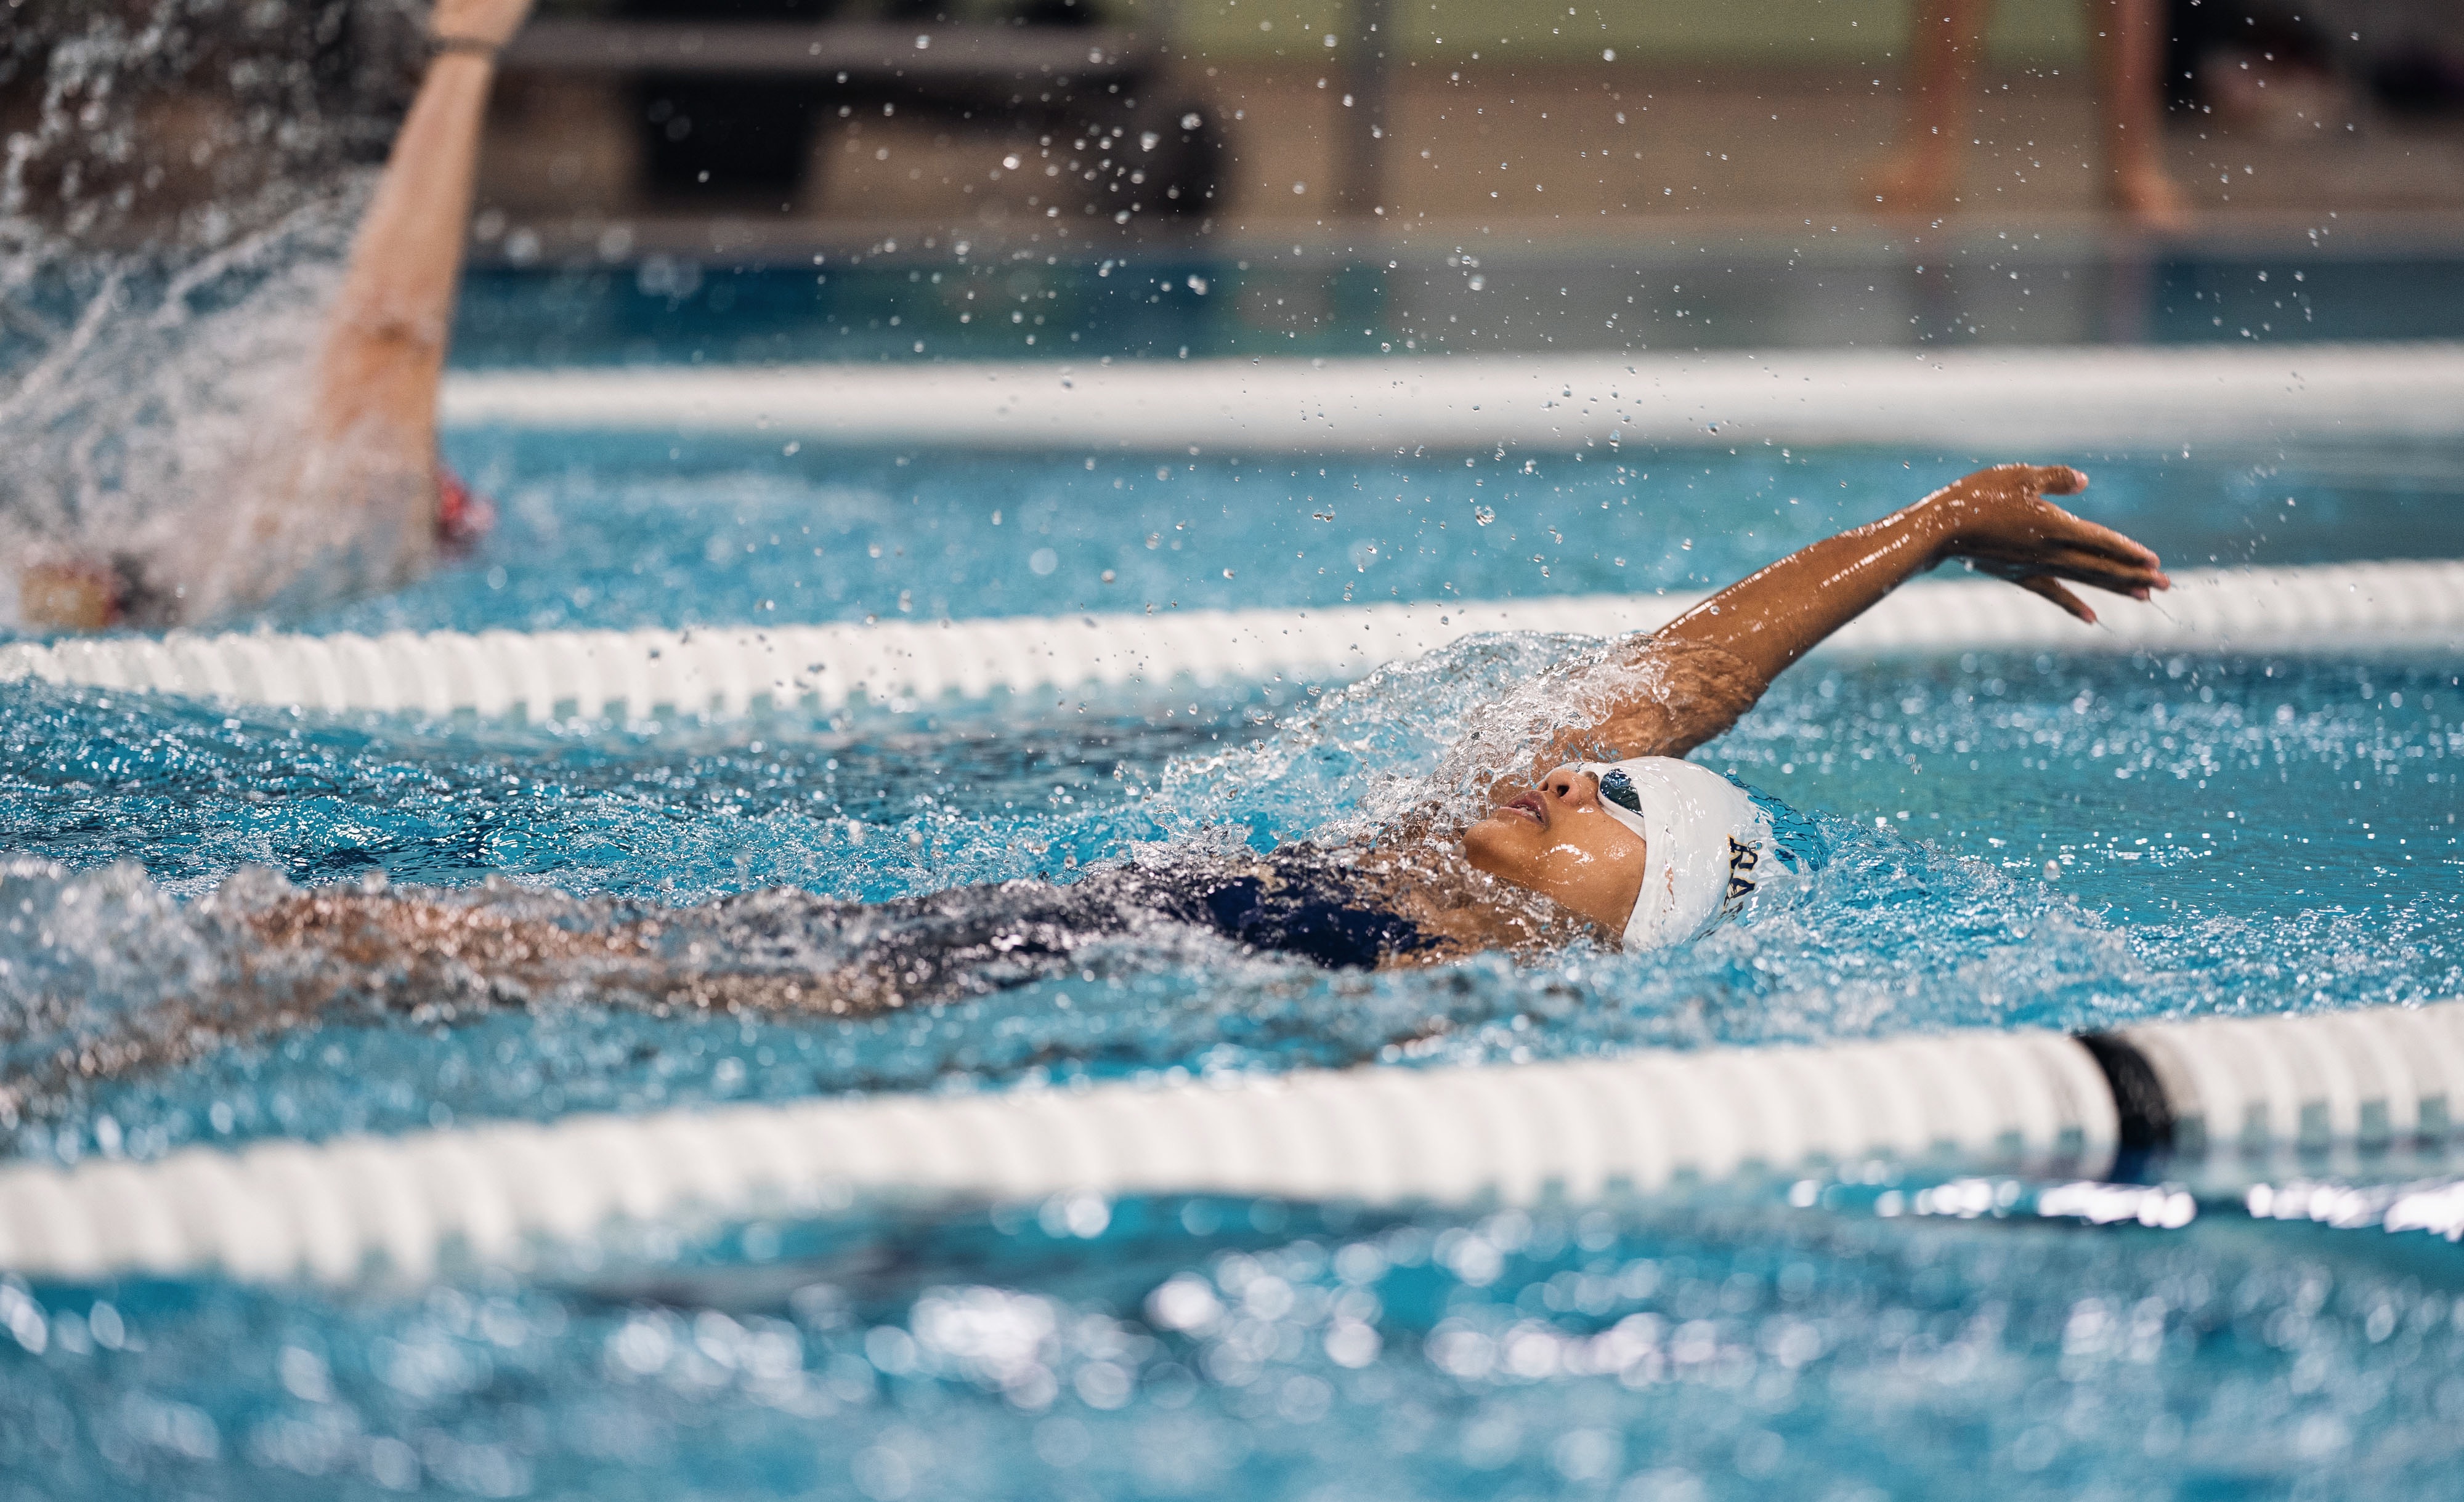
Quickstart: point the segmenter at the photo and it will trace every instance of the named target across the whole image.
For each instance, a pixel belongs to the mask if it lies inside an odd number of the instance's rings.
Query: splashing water
[[[37,100],[33,127],[11,135],[0,192],[0,554],[16,562],[0,582],[0,618],[16,620],[23,565],[113,570],[137,583],[131,614],[198,620],[273,603],[257,586],[270,530],[275,549],[310,546],[283,534],[277,502],[303,445],[311,345],[365,190],[358,158],[382,137],[386,74],[399,74],[405,17],[376,6],[328,5],[303,16],[282,8],[152,3],[102,8],[36,3],[11,11],[10,46],[0,67]]]
[[[1697,754],[1808,810],[1835,848],[1831,865],[1688,949],[1630,957],[1578,945],[1535,967],[1493,955],[1428,971],[1333,973],[1200,938],[1121,941],[1089,953],[1082,969],[865,1021],[647,1010],[552,986],[492,1003],[458,982],[425,995],[452,1027],[405,1027],[420,993],[292,1027],[299,996],[332,975],[264,972],[235,917],[281,893],[272,873],[230,889],[232,872],[269,861],[297,883],[367,877],[452,885],[479,911],[543,913],[580,932],[603,932],[662,907],[780,883],[840,900],[879,901],[1019,878],[1064,880],[1174,839],[1229,838],[1258,847],[1350,828],[1360,804],[1419,789],[1462,741],[1466,710],[1561,656],[1562,642],[1500,637],[1467,642],[1312,699],[1290,685],[1282,725],[1266,698],[1213,698],[1199,718],[1140,704],[1036,715],[1029,707],[715,729],[497,731],[217,716],[178,706],[28,686],[0,700],[0,745],[51,748],[50,772],[20,751],[0,799],[15,845],[68,865],[18,871],[4,993],[24,1049],[84,1046],[199,1014],[219,1028],[181,1069],[140,1068],[77,1084],[25,1121],[23,1150],[91,1151],[99,1121],[152,1151],[180,1141],[713,1099],[1064,1075],[1570,1055],[1643,1045],[1820,1038],[1965,1025],[2091,1028],[2151,1015],[2431,1000],[2457,987],[2453,678],[2433,664],[2027,660],[1798,671],[1732,734]],[[721,947],[780,944],[775,913],[721,910],[696,932]],[[814,962],[840,940],[827,925],[788,932],[778,965]]]

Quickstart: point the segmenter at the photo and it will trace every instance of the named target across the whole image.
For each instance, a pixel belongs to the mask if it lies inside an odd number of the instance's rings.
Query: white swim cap
[[[1734,916],[1766,878],[1777,869],[1771,820],[1745,790],[1709,769],[1676,758],[1645,757],[1612,763],[1581,763],[1577,769],[1598,776],[1602,810],[1646,841],[1646,861],[1641,890],[1622,935],[1627,950],[1648,950],[1691,941]]]

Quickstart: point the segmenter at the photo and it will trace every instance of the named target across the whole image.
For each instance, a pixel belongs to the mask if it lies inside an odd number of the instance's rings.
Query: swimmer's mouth
[[[1548,822],[1545,802],[1538,793],[1529,793],[1504,805],[1502,812],[1519,813],[1544,828]]]

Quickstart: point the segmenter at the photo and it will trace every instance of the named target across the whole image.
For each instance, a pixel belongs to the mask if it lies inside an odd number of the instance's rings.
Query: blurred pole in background
[[[1350,33],[1337,52],[1337,81],[1341,89],[1336,139],[1337,205],[1346,216],[1364,217],[1383,213],[1383,165],[1390,76],[1387,50],[1392,35],[1388,0],[1353,0],[1348,9]]]

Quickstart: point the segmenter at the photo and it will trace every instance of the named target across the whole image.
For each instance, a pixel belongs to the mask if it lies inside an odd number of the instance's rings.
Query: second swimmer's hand
[[[2142,600],[2171,585],[2155,553],[2120,533],[2078,517],[2045,497],[2075,494],[2087,488],[2087,476],[2069,467],[2013,464],[1977,471],[1925,498],[1911,511],[1941,534],[1938,557],[1964,559],[1976,569],[2008,579],[2050,600],[2082,621],[2094,623],[2097,614],[2062,582],[2081,583]]]
[[[437,0],[430,18],[430,34],[440,39],[459,39],[501,48],[519,28],[532,9],[534,0]]]

